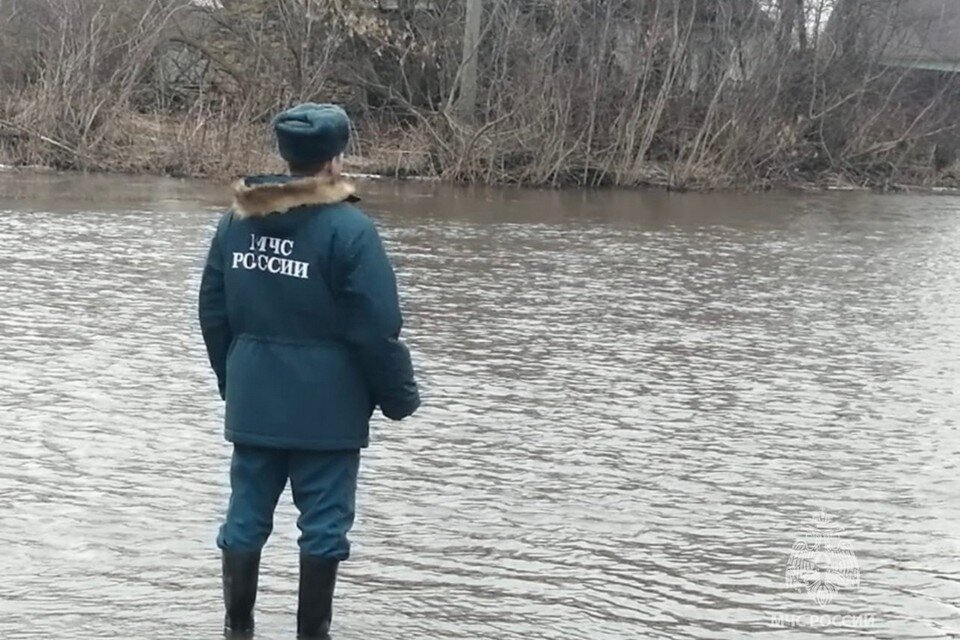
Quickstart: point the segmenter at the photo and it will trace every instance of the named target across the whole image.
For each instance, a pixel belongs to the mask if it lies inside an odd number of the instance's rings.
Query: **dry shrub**
[[[272,112],[302,100],[343,102],[355,117],[358,136],[350,162],[353,169],[397,175],[434,175],[451,181],[551,185],[662,185],[677,189],[747,187],[840,181],[884,187],[902,180],[929,183],[949,180],[957,153],[960,75],[882,65],[885,44],[899,36],[875,25],[895,24],[906,0],[790,0],[486,0],[476,50],[464,50],[465,3],[480,0],[399,1],[396,10],[380,11],[364,0],[224,0],[216,4],[176,0],[8,0],[0,5],[0,76],[8,90],[0,101],[0,160],[67,168],[219,176],[278,166],[271,156],[267,125]]]

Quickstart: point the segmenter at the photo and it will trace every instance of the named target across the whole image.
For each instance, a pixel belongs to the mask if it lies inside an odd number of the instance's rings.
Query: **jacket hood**
[[[234,195],[233,210],[240,218],[263,217],[273,214],[282,214],[300,206],[332,204],[347,201],[353,202],[359,200],[355,195],[356,188],[353,183],[339,177],[299,177],[278,175],[276,176],[257,176],[245,178],[235,183],[233,189]]]

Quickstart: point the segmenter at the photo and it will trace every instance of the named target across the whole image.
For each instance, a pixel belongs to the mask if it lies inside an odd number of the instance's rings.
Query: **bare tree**
[[[478,98],[478,53],[480,41],[483,6],[482,0],[465,0],[465,10],[462,65],[459,77],[459,93],[457,105],[459,114],[467,121],[472,121],[474,117]]]

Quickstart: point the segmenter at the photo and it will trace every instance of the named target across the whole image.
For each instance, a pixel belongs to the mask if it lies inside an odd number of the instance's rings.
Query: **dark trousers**
[[[295,503],[300,513],[297,524],[301,532],[299,543],[302,555],[343,561],[348,558],[350,548],[347,535],[354,521],[355,501],[360,454],[359,450],[341,451],[315,451],[289,450],[235,445],[230,472],[231,495],[225,521],[218,536],[218,546],[225,551],[259,551],[265,544],[273,528],[273,516],[277,502],[289,478]]]

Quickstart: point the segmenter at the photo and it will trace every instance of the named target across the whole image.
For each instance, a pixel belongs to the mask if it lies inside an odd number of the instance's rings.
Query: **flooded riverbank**
[[[949,638],[960,634],[960,259],[960,199],[851,193],[742,195],[498,190],[364,181],[361,204],[377,219],[398,268],[410,342],[424,385],[425,407],[410,423],[376,422],[362,471],[353,559],[343,567],[335,621],[337,640],[406,638],[499,640],[790,637]],[[222,410],[195,321],[195,298],[204,251],[228,195],[219,185],[153,178],[0,173],[0,347],[0,638],[216,638],[222,621],[215,531],[225,505],[228,449],[221,436]],[[293,638],[297,554],[293,504],[284,496],[264,561],[258,638]]]

